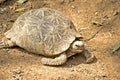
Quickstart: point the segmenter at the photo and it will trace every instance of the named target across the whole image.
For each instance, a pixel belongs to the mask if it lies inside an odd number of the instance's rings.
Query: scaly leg
[[[90,63],[94,61],[95,60],[95,56],[87,50],[86,49],[83,53],[86,58],[86,63]]]
[[[63,53],[61,54],[57,57],[53,59],[54,58],[43,58],[41,59],[41,63],[45,65],[49,65],[53,66],[56,65],[60,65],[64,64],[67,60],[67,57],[66,53]]]

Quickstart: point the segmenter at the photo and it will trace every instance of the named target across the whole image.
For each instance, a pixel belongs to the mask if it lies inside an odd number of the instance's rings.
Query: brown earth
[[[112,53],[112,49],[116,43],[120,42],[120,0],[29,0],[26,2],[22,4],[17,3],[16,0],[8,0],[1,4],[0,5],[0,41],[3,36],[3,33],[10,29],[11,28],[13,23],[17,18],[20,15],[26,11],[36,8],[47,7],[59,10],[60,11],[71,19],[75,25],[77,30],[83,35],[85,41],[87,39],[94,35],[94,37],[90,39],[90,40],[86,42],[86,48],[95,55],[97,60],[90,64],[85,64],[84,61],[85,61],[84,56],[80,55],[77,55],[70,58],[69,59],[67,63],[61,66],[45,66],[40,63],[41,58],[42,56],[35,55],[25,51],[25,50],[19,48],[5,49],[1,49],[0,52],[0,80],[88,80],[120,80],[120,51],[116,51],[115,53]],[[93,26],[92,21],[98,21],[102,23],[104,25],[100,26],[94,25]],[[14,10],[20,8],[25,8],[25,11],[24,11],[14,12],[16,11]]]

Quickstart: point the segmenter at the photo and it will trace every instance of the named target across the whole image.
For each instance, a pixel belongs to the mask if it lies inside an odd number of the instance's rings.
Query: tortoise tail
[[[10,47],[16,46],[16,44],[10,40],[4,37],[3,39],[2,37],[2,41],[0,43],[0,49]]]
[[[5,48],[6,47],[3,41],[1,41],[0,44],[0,49]]]

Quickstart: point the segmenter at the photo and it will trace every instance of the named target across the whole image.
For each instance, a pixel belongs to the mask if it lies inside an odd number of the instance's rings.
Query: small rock
[[[22,75],[23,77],[23,72],[21,68],[22,67],[19,67],[15,69],[12,71],[12,74],[13,80],[23,80],[23,79]]]
[[[77,10],[78,14],[82,12],[78,11]]]
[[[95,12],[95,15],[98,16],[98,12]]]
[[[120,12],[118,11],[117,11],[112,15],[117,16],[115,15],[120,15]]]
[[[75,9],[75,6],[72,5],[71,7],[74,9]]]
[[[0,8],[0,13],[2,14],[6,12],[7,10],[7,8]]]

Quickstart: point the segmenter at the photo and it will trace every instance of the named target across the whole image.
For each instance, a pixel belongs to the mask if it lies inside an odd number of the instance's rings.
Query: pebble
[[[95,12],[95,15],[98,16],[98,12]]]
[[[75,6],[72,5],[71,7],[74,9],[75,9]]]
[[[23,76],[22,78],[24,72],[22,71],[21,67],[19,67],[15,69],[12,71],[12,74],[13,80],[23,80]]]
[[[0,13],[2,14],[6,12],[7,10],[7,8],[0,8]]]

